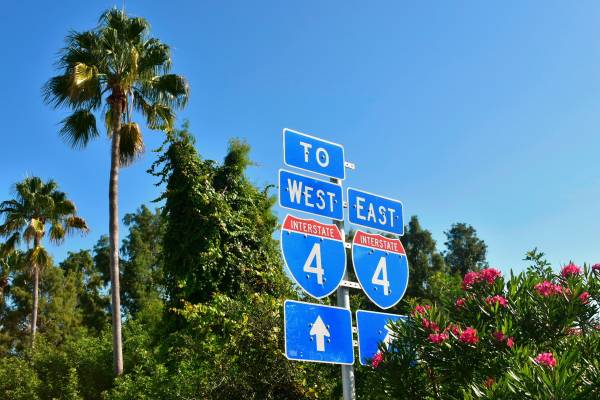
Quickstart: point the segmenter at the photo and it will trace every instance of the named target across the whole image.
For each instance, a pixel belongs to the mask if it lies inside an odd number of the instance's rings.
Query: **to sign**
[[[370,361],[380,350],[380,345],[388,347],[393,338],[393,334],[389,325],[399,320],[406,320],[405,316],[392,314],[368,311],[361,310],[357,310],[356,314],[359,356],[359,360],[362,365],[369,365]]]
[[[286,357],[291,360],[307,361],[342,364],[353,364],[354,360],[351,313],[348,309],[289,300],[284,302],[284,317],[285,351]]]
[[[337,220],[343,220],[343,206],[342,189],[341,185],[309,177],[284,170],[279,170],[279,202],[282,207],[317,215]]]
[[[341,145],[299,132],[288,129],[283,129],[283,143],[284,163],[289,166],[343,180],[345,177],[345,166],[344,149]]]
[[[355,273],[366,295],[377,305],[381,308],[386,309],[391,307],[398,303],[405,293],[408,283],[409,272],[407,259],[405,251],[399,239],[391,239],[378,235],[357,231],[353,241],[352,250],[352,256]]]
[[[400,201],[387,198],[352,188],[348,188],[349,221],[354,224],[398,235],[403,235],[403,227],[402,204]]]
[[[298,218],[287,214],[282,227],[281,236],[281,246],[285,264],[296,283],[310,295],[318,299],[329,295],[336,290],[344,275],[346,268],[346,254],[344,240],[340,231],[335,224],[325,224],[312,220]]]

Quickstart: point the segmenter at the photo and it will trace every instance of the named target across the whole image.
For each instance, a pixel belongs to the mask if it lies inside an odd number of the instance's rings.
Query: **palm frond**
[[[150,104],[144,99],[142,94],[134,90],[133,103],[135,109],[145,116],[148,128],[158,130],[171,131],[173,128],[175,120],[175,115],[170,107],[158,103]]]
[[[49,237],[52,242],[56,244],[60,244],[64,240],[66,233],[64,228],[58,223],[54,223],[51,227],[49,233]]]
[[[75,230],[79,231],[83,234],[87,234],[89,231],[86,221],[82,218],[77,216],[72,216],[67,218],[64,225],[64,229],[67,234],[72,234]]]
[[[41,238],[45,232],[45,228],[44,224],[41,220],[36,218],[32,218],[23,233],[23,238],[28,242],[32,242],[37,238]]]
[[[143,48],[139,62],[139,68],[140,74],[144,74],[148,73],[150,78],[157,75],[161,72],[166,73],[170,70],[171,64],[170,50],[169,46],[161,42],[155,38],[151,38],[144,43]]]
[[[138,157],[143,153],[144,149],[143,137],[139,125],[136,123],[129,123],[123,124],[119,133],[120,139],[120,161],[123,166],[128,166]]]
[[[144,97],[151,100],[152,102],[161,104],[176,108],[181,108],[186,105],[189,97],[189,85],[186,79],[180,75],[172,74],[164,74],[166,75],[157,76],[150,80],[143,83],[139,91],[144,95]]]
[[[5,223],[0,226],[0,236],[6,237],[14,233],[14,232],[18,232],[22,230],[27,224],[27,219],[21,216],[17,217],[7,217]]]
[[[79,108],[96,109],[101,105],[103,91],[101,86],[100,77],[92,67],[88,67],[84,64],[78,63],[75,68],[69,69],[62,75],[55,76],[46,82],[42,89],[43,101],[56,109],[64,105],[74,108]]]
[[[37,246],[27,252],[25,256],[30,265],[35,265],[42,270],[48,266],[52,265],[52,258],[43,246]]]
[[[5,255],[13,251],[17,248],[21,241],[21,235],[19,231],[17,231],[12,234],[6,241],[2,246],[2,254]]]
[[[0,214],[5,213],[13,212],[18,212],[23,209],[22,204],[16,200],[12,199],[11,200],[3,201],[0,205]]]
[[[89,142],[89,141],[99,136],[96,124],[96,120],[94,114],[88,110],[84,109],[79,109],[62,121],[62,127],[59,132],[62,137],[72,148],[84,148]]]

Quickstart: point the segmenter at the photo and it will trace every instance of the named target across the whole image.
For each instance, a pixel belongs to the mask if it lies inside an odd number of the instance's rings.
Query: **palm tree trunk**
[[[33,349],[35,342],[35,338],[37,330],[37,323],[39,303],[39,267],[34,261],[33,268],[34,275],[33,278],[34,279],[33,286],[33,307],[32,312],[31,335],[31,345]],[[39,239],[36,234],[34,241],[34,252],[40,246]]]
[[[122,375],[123,371],[123,359],[122,348],[121,325],[120,285],[119,262],[119,224],[118,201],[118,182],[120,162],[120,138],[121,118],[123,110],[122,105],[122,100],[120,97],[112,98],[113,125],[112,130],[111,159],[111,164],[109,186],[109,233],[110,255],[110,268],[112,300],[113,353],[114,371],[116,376]]]

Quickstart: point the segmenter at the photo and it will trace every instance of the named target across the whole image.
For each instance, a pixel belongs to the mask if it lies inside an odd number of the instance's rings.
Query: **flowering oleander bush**
[[[600,326],[598,303],[600,299],[600,265],[579,267],[571,263],[555,274],[540,254],[534,251],[526,258],[534,263],[525,272],[504,278],[496,268],[467,273],[462,283],[463,293],[457,298],[442,300],[438,305],[413,304],[414,310],[408,322],[394,324],[395,339],[387,350],[384,346],[373,367],[383,382],[373,394],[372,398],[425,399],[600,399]]]

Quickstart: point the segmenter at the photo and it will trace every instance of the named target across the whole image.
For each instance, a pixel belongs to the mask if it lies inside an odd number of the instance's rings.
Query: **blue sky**
[[[537,245],[556,266],[572,259],[578,263],[600,261],[600,157],[600,2],[511,1],[501,2],[311,1],[192,1],[152,2],[127,0],[127,12],[149,18],[154,35],[172,46],[174,71],[185,75],[191,83],[191,100],[179,119],[189,118],[202,157],[222,160],[230,137],[243,137],[253,146],[252,157],[259,164],[248,172],[257,185],[273,183],[282,164],[281,131],[285,126],[344,144],[348,160],[357,164],[358,170],[349,173],[347,184],[404,201],[405,217],[416,214],[442,247],[445,231],[455,222],[471,223],[488,245],[490,263],[505,271],[522,268],[523,253]],[[105,1],[20,2],[4,4],[0,33],[5,57],[0,67],[3,84],[0,198],[8,198],[11,185],[29,174],[55,179],[74,201],[93,231],[85,238],[74,237],[59,248],[50,246],[58,261],[69,251],[92,247],[100,235],[107,232],[109,145],[104,136],[82,151],[73,151],[57,136],[57,124],[65,114],[42,104],[39,87],[54,73],[53,61],[67,31],[93,28],[100,13],[116,3]],[[146,171],[156,156],[152,151],[163,141],[159,132],[145,131],[148,152],[135,165],[121,171],[121,216],[156,198],[160,191]]]

